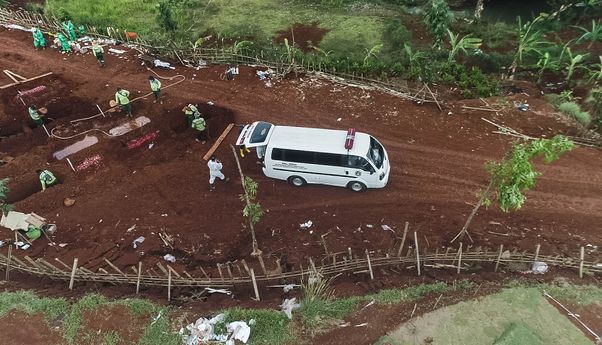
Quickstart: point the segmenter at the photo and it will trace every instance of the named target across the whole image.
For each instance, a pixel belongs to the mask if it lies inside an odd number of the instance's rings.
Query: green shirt
[[[192,128],[197,129],[195,130],[201,131],[205,130],[206,126],[206,124],[205,120],[201,117],[197,118],[192,121]]]
[[[152,92],[153,91],[159,91],[161,87],[161,82],[159,80],[155,79],[151,80],[150,79],[150,84]]]
[[[39,177],[40,181],[41,182],[43,186],[50,185],[56,182],[56,178],[53,174],[53,173],[48,170],[44,170],[40,173]]]
[[[128,98],[130,93],[126,90],[122,90],[117,92],[116,91],[115,98],[116,102],[121,105],[126,105],[130,103],[129,98]]]
[[[92,47],[92,51],[95,56],[97,56],[99,54],[103,54],[104,52],[104,51],[103,47],[97,44],[95,46],[93,43]]]
[[[28,108],[29,114],[32,119],[32,120],[37,121],[41,119],[41,117],[36,109]]]

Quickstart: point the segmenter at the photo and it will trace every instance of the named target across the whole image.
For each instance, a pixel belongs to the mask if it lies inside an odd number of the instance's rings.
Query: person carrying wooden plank
[[[158,100],[162,105],[163,103],[161,99],[161,82],[153,76],[152,75],[148,77],[150,84],[151,89],[153,93],[155,99],[152,103],[156,103]]]
[[[35,27],[32,32],[33,36],[33,42],[34,46],[36,49],[40,48],[45,49],[46,47],[46,42],[45,38],[43,34],[40,30],[39,28]]]
[[[132,117],[132,111],[131,104],[129,98],[130,92],[127,90],[121,88],[117,88],[117,90],[115,94],[115,100],[119,106],[120,106],[121,110],[125,112],[127,117]]]
[[[104,50],[102,46],[98,44],[97,40],[93,40],[91,48],[93,53],[101,67],[104,67],[105,63],[104,58]]]

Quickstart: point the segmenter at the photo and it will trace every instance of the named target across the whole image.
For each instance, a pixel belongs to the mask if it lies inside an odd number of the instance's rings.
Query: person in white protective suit
[[[210,191],[213,191],[215,188],[214,183],[216,178],[218,178],[222,180],[223,181],[228,182],[230,178],[225,178],[224,174],[220,171],[223,167],[222,163],[218,160],[217,160],[215,156],[211,156],[211,157],[207,164],[209,171],[210,179],[209,177]]]

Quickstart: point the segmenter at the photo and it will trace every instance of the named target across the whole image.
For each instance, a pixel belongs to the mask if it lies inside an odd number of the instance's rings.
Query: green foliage
[[[558,106],[558,110],[564,114],[576,120],[585,127],[589,126],[591,122],[591,115],[587,112],[582,110],[578,103],[572,102],[563,102]]]
[[[574,55],[573,54],[570,48],[567,45],[566,49],[566,53],[568,56],[568,63],[566,68],[567,70],[566,81],[570,81],[577,67],[584,62],[585,58],[589,55],[588,53],[584,54],[580,54]]]
[[[0,211],[6,214],[10,211],[14,209],[14,205],[6,203],[6,198],[9,191],[9,189],[7,185],[9,181],[8,177],[3,179],[0,179]]]
[[[410,76],[415,78],[421,76],[422,72],[422,68],[423,62],[427,56],[424,52],[418,51],[413,51],[410,45],[404,43],[404,53],[409,65],[410,69]]]
[[[4,316],[12,310],[16,310],[24,312],[28,314],[42,313],[46,316],[46,320],[49,322],[64,314],[68,306],[68,302],[63,298],[46,298],[37,296],[34,292],[28,291],[18,291],[16,292],[4,292],[0,293],[0,317]]]
[[[579,285],[555,283],[549,283],[538,285],[539,289],[546,292],[556,299],[560,299],[560,300],[581,305],[588,305],[593,304],[602,300],[602,288],[592,285]]]
[[[467,50],[470,49],[474,50],[479,48],[483,41],[479,38],[473,37],[469,34],[459,38],[459,34],[454,34],[451,30],[447,30],[449,37],[451,49],[448,56],[448,62],[450,63],[454,61],[457,54],[461,51],[465,54],[467,54]]]
[[[397,19],[391,19],[386,22],[385,27],[383,33],[382,39],[385,43],[385,50],[392,52],[398,52],[404,49],[404,46],[411,43],[411,35],[410,31],[406,28],[401,20]]]
[[[177,25],[173,17],[172,10],[173,3],[169,0],[162,0],[157,4],[158,10],[157,18],[156,19],[158,23],[164,30],[169,31],[174,31],[177,29]]]
[[[602,27],[601,23],[594,20],[592,20],[592,29],[590,30],[584,27],[575,26],[573,27],[583,32],[582,36],[577,39],[577,43],[582,43],[586,41],[590,41],[590,44],[588,46],[588,50],[592,46],[594,42],[602,40]]]
[[[103,305],[107,304],[108,300],[104,296],[97,294],[90,294],[83,297],[73,305],[72,305],[70,310],[65,319],[64,325],[65,329],[64,337],[68,344],[75,344],[75,338],[80,330],[82,319],[82,315],[83,311],[96,309]]]
[[[512,66],[512,70],[521,65],[525,56],[531,53],[537,53],[538,55],[542,55],[541,49],[549,44],[543,39],[543,34],[541,30],[536,27],[543,22],[547,17],[546,15],[540,15],[534,19],[523,24],[521,18],[517,16],[518,29],[517,27],[518,44],[514,59]]]
[[[117,345],[120,341],[121,339],[118,334],[114,331],[108,331],[104,336],[102,343],[102,345]]]
[[[383,47],[383,44],[379,44],[374,46],[370,49],[366,49],[366,55],[364,58],[363,63],[364,65],[368,65],[369,61],[372,59],[377,59]]]
[[[153,320],[145,330],[139,342],[139,345],[180,345],[182,342],[181,336],[171,330],[170,312],[169,308],[158,308],[159,310],[157,315],[153,317]]]
[[[26,4],[25,2],[24,8],[26,11],[34,13],[43,14],[44,12],[44,5],[39,3],[37,3],[27,2]]]
[[[356,309],[357,305],[360,301],[360,298],[356,297],[350,297],[352,298],[332,299],[315,298],[313,299],[303,299],[298,312],[305,327],[309,329],[318,329],[323,321],[330,319],[341,319],[349,315]]]
[[[143,299],[135,298],[129,298],[118,301],[117,303],[126,306],[132,314],[137,316],[142,315],[147,315],[154,314],[158,313],[159,309],[157,306],[147,300]]]
[[[599,128],[602,127],[602,87],[597,87],[590,90],[586,99],[585,100],[586,104],[588,105],[592,112],[594,117],[594,122],[595,126]]]
[[[531,331],[527,325],[522,322],[511,322],[504,330],[502,334],[493,342],[493,345],[519,345],[523,344],[538,345],[543,345],[545,344],[541,338],[535,332]]]
[[[444,0],[431,0],[425,15],[424,21],[429,32],[433,40],[433,47],[440,49],[447,34],[447,31],[453,19],[453,16],[446,1]]]
[[[574,145],[569,139],[560,135],[558,135],[551,139],[539,139],[526,143],[519,143],[515,144],[504,159],[498,162],[494,161],[488,162],[486,167],[491,174],[491,185],[495,191],[500,208],[505,212],[520,209],[523,205],[526,199],[523,192],[533,187],[536,182],[536,178],[541,174],[534,170],[531,160],[538,157],[543,157],[545,163],[550,163],[556,160],[564,153],[572,149]]]
[[[560,67],[560,62],[556,59],[555,59],[551,56],[550,52],[545,52],[540,58],[538,62],[537,63],[537,67],[539,67],[538,76],[538,82],[540,82],[542,77],[545,70],[556,71],[558,71]]]
[[[594,68],[586,68],[587,72],[589,76],[588,80],[591,82],[593,81],[597,83],[601,81],[602,81],[602,56],[599,56],[599,63],[593,64],[592,67]]]
[[[249,309],[235,308],[225,310],[224,313],[225,318],[224,323],[236,321],[246,321],[247,323],[251,320],[255,320],[255,324],[251,326],[251,336],[249,339],[249,344],[266,345],[280,345],[298,343],[297,339],[291,332],[289,328],[289,320],[285,314],[280,311],[263,309]]]
[[[446,63],[440,67],[441,78],[444,82],[458,85],[465,98],[488,97],[498,95],[500,91],[500,86],[496,78],[486,76],[478,67],[472,67],[469,71],[462,65],[454,63]]]
[[[258,184],[251,178],[245,175],[244,184],[245,194],[241,194],[240,197],[241,201],[245,202],[245,206],[243,210],[243,216],[248,217],[253,224],[257,224],[260,220],[263,215],[263,211],[259,202],[255,202],[258,188]],[[248,204],[246,198],[248,195]]]

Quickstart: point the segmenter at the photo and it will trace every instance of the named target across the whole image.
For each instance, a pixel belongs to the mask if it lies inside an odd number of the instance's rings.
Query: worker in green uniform
[[[121,88],[117,88],[117,91],[115,95],[115,101],[119,104],[122,111],[126,112],[126,116],[131,117],[132,117],[132,111],[131,104],[129,98],[130,92],[127,90]]]
[[[42,234],[42,230],[41,229],[30,224],[28,227],[27,231],[25,233],[28,239],[32,241],[39,238]]]
[[[76,35],[74,25],[71,20],[68,20],[62,23],[62,24],[64,31],[68,34],[71,41],[76,41]]]
[[[84,25],[79,25],[78,27],[78,31],[81,36],[87,35],[86,34],[86,30]]]
[[[42,187],[42,190],[45,191],[47,187],[49,187],[58,183],[58,180],[51,171],[47,170],[41,170],[41,169],[36,171],[39,175],[39,179],[41,183]]]
[[[93,42],[92,40],[92,44],[91,48],[94,55],[97,59],[100,65],[100,67],[104,67],[105,63],[104,58],[104,50],[102,46],[98,44],[98,43],[95,39]]]
[[[198,132],[196,141],[205,144],[206,140],[206,124],[205,119],[199,116],[192,121],[191,127],[197,130]]]
[[[151,89],[155,98],[156,99],[152,102],[155,103],[159,101],[162,105],[163,103],[161,99],[161,82],[153,76],[149,76],[148,78],[149,80]]]
[[[200,117],[200,113],[195,105],[191,104],[186,105],[182,110],[184,112],[186,119],[187,123],[187,127],[191,127],[194,119]]]
[[[64,34],[59,32],[56,37],[57,37],[61,45],[62,52],[65,53],[70,53],[72,52],[71,47],[67,39]]]
[[[31,105],[28,109],[29,115],[33,121],[37,126],[41,126],[44,125],[43,115],[39,113],[37,108],[36,105]]]
[[[33,42],[34,46],[36,49],[40,48],[45,49],[46,45],[46,41],[44,36],[42,32],[41,32],[38,27],[34,28],[32,33],[33,35]]]

